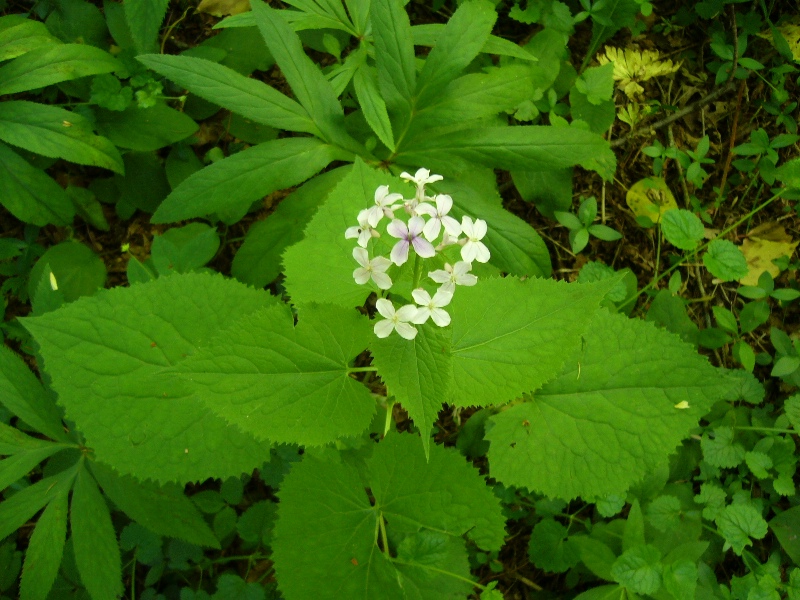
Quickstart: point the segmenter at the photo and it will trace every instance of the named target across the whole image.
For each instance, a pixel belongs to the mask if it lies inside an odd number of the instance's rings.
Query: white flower
[[[487,226],[486,222],[480,219],[476,219],[474,223],[470,217],[464,216],[462,219],[462,233],[467,237],[459,242],[462,244],[461,255],[463,260],[470,263],[474,260],[485,264],[490,258],[490,253],[487,247],[480,240],[487,234]]]
[[[399,310],[395,311],[393,304],[389,300],[381,298],[377,300],[376,305],[377,310],[385,319],[377,322],[374,327],[374,331],[377,337],[382,338],[387,338],[395,329],[401,337],[409,340],[413,339],[417,334],[417,329],[409,323],[416,314],[418,308],[411,304],[403,306]]]
[[[471,263],[459,261],[453,267],[449,263],[445,264],[444,270],[438,270],[427,273],[434,282],[443,284],[440,289],[454,293],[456,285],[471,286],[476,285],[478,279],[475,275],[468,273],[471,269]]]
[[[353,257],[362,266],[353,272],[354,279],[358,284],[362,285],[368,282],[370,277],[380,289],[389,289],[392,285],[392,281],[385,272],[392,263],[384,257],[378,256],[371,260],[366,249],[359,247],[353,249]]]
[[[345,239],[358,238],[358,245],[364,248],[366,248],[370,239],[380,237],[380,235],[370,224],[368,218],[368,210],[366,209],[359,212],[358,219],[359,225],[357,226],[349,227],[345,232]]]
[[[423,232],[426,238],[430,241],[435,240],[438,236],[442,226],[449,235],[457,237],[461,232],[461,227],[457,220],[447,215],[454,204],[450,195],[442,195],[438,195],[434,198],[436,206],[425,203],[419,204],[416,208],[417,213],[422,214],[428,214],[430,218],[425,225]]]
[[[459,237],[455,236],[451,236],[446,229],[442,237],[442,241],[434,248],[437,252],[441,250],[450,245],[454,245],[460,243]]]
[[[412,291],[412,295],[415,301],[420,305],[416,311],[416,315],[412,318],[412,322],[416,324],[422,324],[426,322],[428,318],[432,319],[437,326],[444,327],[448,326],[451,320],[450,316],[442,307],[448,305],[453,297],[452,292],[440,288],[431,299],[431,297],[428,292],[420,288]]]
[[[408,258],[409,245],[413,245],[414,249],[418,255],[424,258],[429,258],[435,256],[435,249],[431,244],[420,235],[425,223],[424,218],[416,216],[411,218],[407,227],[404,222],[397,219],[393,220],[387,227],[387,232],[393,237],[401,239],[393,248],[390,255],[392,262],[399,266],[405,263]]]
[[[374,201],[375,205],[369,208],[367,214],[369,223],[372,227],[376,227],[380,221],[385,216],[389,218],[394,218],[394,211],[401,207],[401,204],[393,205],[392,203],[399,200],[403,200],[402,194],[397,193],[389,194],[389,186],[385,185],[377,187],[374,196]]]
[[[413,176],[406,172],[400,174],[401,178],[414,183],[416,186],[416,196],[414,205],[419,202],[423,202],[425,198],[424,192],[424,188],[426,184],[443,180],[442,175],[431,175],[429,170],[424,168],[419,168]]]

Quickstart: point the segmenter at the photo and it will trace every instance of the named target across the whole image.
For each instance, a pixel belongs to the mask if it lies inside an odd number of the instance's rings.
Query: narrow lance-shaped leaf
[[[27,91],[89,75],[112,72],[120,66],[116,59],[106,52],[92,46],[77,44],[66,44],[57,46],[39,48],[19,57],[0,68],[0,95],[10,94]]]
[[[533,62],[537,61],[537,57],[514,43],[498,36],[490,35],[481,49],[481,53],[493,54],[501,56],[508,56],[524,60]],[[413,38],[414,45],[428,46],[431,47],[436,45],[438,38],[446,26],[445,24],[432,23],[411,26],[411,31]]]
[[[349,364],[367,345],[371,332],[370,322],[355,310],[325,305],[313,305],[301,308],[296,327],[289,307],[279,305],[262,310],[231,325],[216,339],[174,369],[191,389],[201,397],[211,409],[231,424],[258,438],[275,442],[308,445],[322,445],[343,437],[358,435],[367,428],[375,411],[375,401],[364,386],[349,376]]]
[[[651,324],[599,311],[584,334],[582,346],[574,350],[559,376],[546,384],[527,401],[504,411],[492,418],[493,426],[486,436],[490,441],[489,460],[492,475],[506,485],[526,487],[552,497],[570,499],[577,496],[592,497],[624,492],[631,484],[660,465],[707,411],[730,387],[728,380],[678,337],[657,329]]]
[[[204,59],[185,56],[157,55],[144,55],[136,58],[145,65],[202,98],[258,123],[285,130],[320,135],[319,131],[306,110],[299,104],[278,91],[258,80],[246,77],[225,66]]]
[[[76,113],[56,107],[24,101],[7,101],[0,104],[0,139],[8,143],[45,156],[64,159],[79,164],[103,167],[118,173],[125,172],[122,159],[116,147],[107,139],[93,134],[88,120]]]
[[[6,61],[41,47],[61,45],[61,41],[51,35],[44,23],[23,18],[19,15],[7,15],[4,19],[14,17],[17,23],[7,27],[0,31],[0,61]]]
[[[20,600],[43,600],[47,597],[60,568],[66,537],[68,502],[68,489],[64,488],[47,506],[38,520],[31,536],[26,553],[20,584]]]
[[[3,490],[26,475],[37,465],[50,456],[70,446],[30,437],[15,428],[0,423],[0,455],[7,455],[4,459],[0,461],[0,490]]]
[[[359,104],[366,120],[379,139],[390,151],[394,152],[395,147],[392,129],[385,103],[380,95],[376,81],[377,74],[369,66],[363,65],[354,73],[354,85]]]
[[[110,517],[109,509],[89,471],[84,466],[77,475],[73,491],[70,512],[70,524],[75,560],[82,581],[93,600],[105,600],[119,597],[123,593],[120,551],[115,530]]]
[[[413,104],[412,98],[416,85],[415,59],[409,18],[400,0],[372,0],[370,7],[370,15],[375,46],[375,57],[378,73],[379,86],[389,111],[399,114],[405,119],[409,118]]]

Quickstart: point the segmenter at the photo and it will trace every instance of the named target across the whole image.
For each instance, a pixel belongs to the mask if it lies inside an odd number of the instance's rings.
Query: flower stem
[[[365,372],[373,372],[377,371],[377,368],[373,366],[369,366],[365,367],[352,367],[348,368],[348,374],[352,373]]]
[[[422,262],[421,257],[417,254],[415,254],[415,259],[413,277],[413,289],[416,289],[418,287],[421,274],[421,270]]]

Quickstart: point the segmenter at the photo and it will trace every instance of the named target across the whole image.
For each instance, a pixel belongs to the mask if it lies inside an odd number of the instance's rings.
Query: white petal
[[[431,298],[428,292],[421,288],[417,288],[412,291],[412,296],[417,304],[426,305],[431,302]]]
[[[408,237],[408,229],[405,223],[398,219],[394,219],[387,227],[387,233],[393,237],[402,239]]]
[[[475,258],[478,262],[485,263],[489,261],[490,257],[490,252],[486,246],[481,242],[475,242],[474,245],[476,248],[476,254]]]
[[[417,329],[408,323],[401,322],[396,324],[396,329],[399,335],[405,339],[410,340],[414,339],[417,334]]]
[[[414,178],[415,182],[420,182],[429,178],[430,173],[429,169],[421,168],[416,171]]]
[[[411,322],[415,324],[424,324],[431,315],[431,310],[427,307],[419,307]]]
[[[410,175],[409,173],[404,171],[400,174],[400,178],[404,179],[405,180],[412,181],[414,180],[414,176]]]
[[[468,262],[472,262],[476,258],[477,254],[477,242],[467,241],[461,249],[461,255],[463,260]]]
[[[452,282],[449,281],[440,286],[440,290],[451,294],[451,295],[455,293],[456,284]]]
[[[357,284],[362,285],[368,282],[370,278],[370,271],[364,268],[357,268],[353,273],[354,279]]]
[[[354,259],[363,267],[367,267],[369,264],[369,258],[367,250],[361,247],[354,247],[352,253]]]
[[[368,224],[368,221],[369,209],[362,209],[359,213],[357,218],[358,222],[362,225],[362,227]]]
[[[443,284],[450,281],[450,275],[447,271],[441,270],[437,270],[428,273],[428,277],[430,277],[434,282]]]
[[[458,277],[467,273],[471,270],[471,263],[463,261],[457,261],[453,267],[452,270],[455,276]]]
[[[415,315],[417,311],[418,307],[412,304],[407,304],[397,310],[396,314],[399,321],[406,322],[410,321]]]
[[[373,268],[373,272],[384,272],[391,266],[392,262],[388,259],[381,256],[379,256],[374,258],[371,262]]]
[[[437,195],[435,200],[438,213],[440,216],[444,216],[448,214],[451,209],[453,204],[452,197],[445,194],[440,194],[442,195]]]
[[[412,242],[414,247],[414,249],[419,256],[425,258],[429,258],[435,256],[436,252],[432,244],[423,238],[421,237],[414,237]]]
[[[376,227],[383,217],[384,216],[382,208],[378,206],[374,206],[368,209],[367,220],[368,224],[372,227]]]
[[[425,220],[419,216],[415,216],[410,218],[409,220],[407,232],[412,236],[418,236],[423,230],[425,224]]]
[[[473,234],[476,239],[480,240],[486,235],[487,231],[487,222],[481,219],[476,219],[474,226]]]
[[[441,228],[441,223],[440,219],[436,218],[431,218],[425,225],[423,229],[423,234],[428,241],[433,242],[439,235]]]
[[[470,238],[474,236],[472,234],[473,232],[473,223],[471,218],[467,216],[463,216],[462,221],[461,228],[464,235]]]
[[[374,326],[374,332],[378,338],[385,338],[390,335],[394,328],[393,323],[389,320],[382,320],[377,322]]]
[[[398,266],[403,265],[408,259],[409,245],[407,241],[403,240],[397,242],[393,248],[390,255],[391,261]]]
[[[453,297],[452,293],[447,291],[440,288],[435,294],[432,300],[433,305],[436,307],[442,307],[448,305],[451,301]]]
[[[376,190],[374,194],[374,200],[376,205],[380,205],[389,192],[389,185],[380,185]]]
[[[345,234],[345,239],[358,238],[361,231],[361,227],[357,226],[353,226],[346,229]]]
[[[366,248],[371,238],[373,237],[371,232],[374,231],[366,227],[366,229],[362,229],[359,235],[358,239],[358,243],[362,248]]]
[[[436,208],[430,204],[423,202],[417,205],[414,210],[419,215],[423,214],[432,216],[436,214]]]
[[[395,310],[392,302],[386,299],[382,298],[376,301],[376,308],[381,315],[387,319],[392,319],[395,314]]]
[[[372,279],[380,289],[386,290],[391,288],[392,282],[389,276],[382,272],[372,271]]]
[[[448,216],[443,216],[441,220],[446,232],[451,236],[458,237],[461,233],[461,226],[457,220],[452,217]]]
[[[431,311],[431,317],[435,324],[441,327],[445,327],[450,324],[451,320],[450,316],[444,309],[436,308]]]
[[[456,278],[456,284],[464,286],[475,286],[478,280],[478,277],[472,274],[464,274]]]

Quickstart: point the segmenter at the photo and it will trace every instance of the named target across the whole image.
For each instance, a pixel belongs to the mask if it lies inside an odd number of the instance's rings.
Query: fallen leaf
[[[249,0],[202,0],[198,6],[196,11],[220,17],[239,14],[250,10],[250,4]]]
[[[678,208],[675,198],[665,181],[658,177],[649,177],[641,180],[632,185],[626,194],[626,203],[636,216],[647,216],[656,224],[667,210]]]
[[[760,225],[749,232],[742,245],[742,251],[747,261],[748,267],[748,274],[738,281],[743,285],[756,286],[760,275],[766,270],[774,278],[779,275],[780,269],[771,261],[783,256],[791,257],[798,245],[778,222],[773,222]]]
[[[646,81],[654,77],[675,73],[680,68],[681,63],[675,64],[670,60],[661,60],[659,52],[653,51],[639,51],[631,49],[622,49],[606,46],[604,54],[598,54],[597,59],[601,65],[610,62],[614,63],[613,79],[619,82],[618,87],[624,91],[628,98],[633,99],[644,91],[643,87],[638,83]]]

